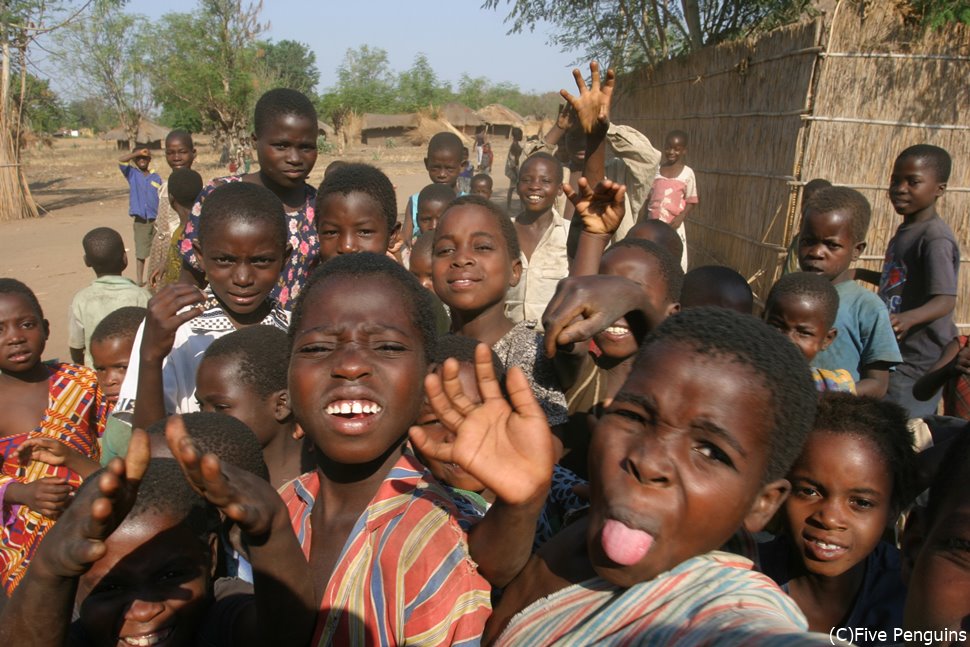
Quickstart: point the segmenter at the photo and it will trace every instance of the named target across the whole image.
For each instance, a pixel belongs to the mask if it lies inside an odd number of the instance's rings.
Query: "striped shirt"
[[[477,645],[490,612],[490,586],[478,573],[468,553],[467,535],[460,529],[454,504],[409,450],[404,451],[351,531],[324,594],[312,645]],[[280,489],[305,556],[309,559],[312,535],[311,513],[320,485],[317,471],[303,475]]]
[[[497,645],[623,645],[677,646],[728,645],[791,646],[831,644],[828,636],[808,633],[805,618],[794,602],[769,578],[752,570],[751,561],[729,553],[714,551],[690,559],[658,577],[626,589],[618,587],[598,577],[570,586],[532,604],[515,616],[498,639]]]

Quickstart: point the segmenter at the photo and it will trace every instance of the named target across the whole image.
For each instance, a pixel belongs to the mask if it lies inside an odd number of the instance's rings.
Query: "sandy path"
[[[81,239],[88,230],[101,226],[112,227],[121,233],[129,250],[129,268],[124,274],[134,280],[134,260],[131,222],[127,214],[127,187],[114,162],[119,153],[109,144],[95,140],[57,140],[53,150],[32,151],[26,159],[27,172],[36,201],[50,210],[44,217],[30,220],[0,221],[0,276],[17,278],[31,287],[36,293],[51,325],[51,333],[44,359],[58,358],[68,362],[67,320],[70,303],[75,293],[94,279],[94,273],[84,266]],[[396,187],[399,214],[403,211],[409,197],[429,182],[422,164],[424,149],[411,147],[386,150],[358,147],[345,154],[342,159],[374,164],[387,173]],[[503,204],[509,181],[501,174],[508,148],[504,141],[493,141],[495,156],[493,171],[495,201]],[[215,164],[216,154],[201,143],[196,168],[205,180],[227,174]],[[321,155],[308,182],[319,186],[325,167],[335,157]],[[159,152],[153,163],[166,175],[168,170]]]

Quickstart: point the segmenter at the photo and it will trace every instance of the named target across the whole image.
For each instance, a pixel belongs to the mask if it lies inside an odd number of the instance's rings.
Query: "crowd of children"
[[[865,250],[871,207],[859,192],[827,182],[813,183],[791,251],[799,266],[776,282],[758,313],[751,287],[732,267],[687,267],[689,214],[699,203],[694,173],[685,163],[689,134],[672,130],[659,152],[641,132],[609,121],[616,78],[593,63],[547,135],[527,141],[518,130],[504,170],[521,205],[514,215],[492,200],[491,147],[484,137],[475,144],[479,175],[460,136],[446,131],[431,137],[424,162],[430,181],[398,215],[394,184],[378,167],[360,163],[332,163],[318,188],[305,182],[316,161],[317,116],[311,101],[295,90],[271,89],[255,105],[253,136],[259,171],[202,182],[190,133],[174,130],[165,141],[168,181],[151,171],[147,149],[124,157],[135,227],[138,285],[122,276],[128,262],[120,234],[102,226],[83,237],[84,260],[97,276],[70,304],[71,364],[42,361],[50,327],[32,290],[17,280],[0,278],[0,403],[10,415],[0,422],[0,645],[45,645],[680,645],[967,644],[970,623],[970,431],[933,415],[942,390],[958,416],[970,410],[970,352],[952,323],[960,248],[934,205],[945,191],[951,161],[943,149],[923,144],[901,151],[890,172],[889,201],[903,220],[886,254],[878,295],[855,282],[868,277],[852,265]]]

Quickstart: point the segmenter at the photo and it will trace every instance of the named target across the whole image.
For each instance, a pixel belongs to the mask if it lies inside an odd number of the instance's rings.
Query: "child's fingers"
[[[200,463],[201,457],[186,429],[181,416],[169,416],[165,429],[166,441],[173,456],[178,462],[191,486],[201,494],[203,478],[201,472]]]
[[[199,460],[199,472],[202,479],[202,488],[207,499],[216,506],[223,507],[229,504],[235,496],[234,490],[223,473],[222,464],[218,456],[214,454],[206,454]]]
[[[444,363],[442,369],[443,377],[442,384],[444,392],[451,404],[451,408],[458,412],[462,417],[466,417],[479,406],[473,403],[471,399],[464,392],[460,379],[460,364],[455,358],[449,358]]]
[[[495,371],[492,360],[492,352],[489,346],[483,343],[479,343],[476,347],[474,353],[476,380],[480,395],[483,401],[487,401],[496,398],[503,398],[500,385],[495,375]]]
[[[589,90],[583,77],[582,72],[577,68],[573,68],[573,74],[576,84],[576,85],[581,97],[586,94],[587,94]]]
[[[429,403],[440,423],[450,430],[455,432],[459,427],[464,419],[460,413],[453,409],[451,401],[444,391],[441,378],[437,375],[433,373],[427,376],[425,380],[425,388]]]
[[[590,63],[591,79],[590,89],[596,91],[594,90],[599,90],[601,77],[600,76],[600,70],[599,65],[597,61],[593,61]]]
[[[442,430],[437,430],[433,433],[427,428],[415,425],[409,429],[409,436],[411,440],[421,453],[433,459],[445,462],[453,462],[454,454],[454,444],[448,434]]]
[[[140,482],[148,466],[150,459],[150,444],[149,435],[143,430],[137,428],[133,430],[126,455],[124,460],[125,472],[125,476],[129,481]]]
[[[579,100],[566,90],[560,90],[560,94],[564,99],[567,103],[568,107],[573,105]]]

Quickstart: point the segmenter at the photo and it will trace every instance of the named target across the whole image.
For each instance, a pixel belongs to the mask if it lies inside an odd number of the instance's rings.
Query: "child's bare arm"
[[[930,370],[917,381],[913,388],[913,394],[918,400],[925,401],[930,400],[948,381],[957,377],[962,374],[970,374],[970,347],[966,346],[961,348],[958,339],[954,338],[944,347],[940,357]]]
[[[414,206],[412,202],[412,198],[409,198],[406,206],[403,223],[402,224],[402,240],[405,246],[410,248],[414,234],[414,225],[412,213],[413,213]]]
[[[18,451],[20,462],[26,464],[34,460],[54,466],[62,465],[75,472],[84,479],[100,468],[100,464],[93,459],[62,443],[51,437],[32,437],[19,444]]]
[[[682,211],[671,221],[670,226],[675,229],[679,228],[682,223],[686,220],[689,214],[693,209],[695,205],[694,203],[687,203]]]
[[[860,379],[856,385],[856,391],[857,395],[865,395],[878,398],[884,397],[888,390],[889,382],[889,370],[893,364],[885,362],[875,362],[860,368]]]
[[[932,322],[951,313],[955,307],[956,297],[952,295],[935,295],[923,305],[917,308],[894,314],[890,314],[890,320],[894,331],[898,340],[902,340],[913,327],[918,325]]]
[[[877,286],[879,285],[881,278],[881,273],[878,271],[861,268],[855,268],[852,275],[850,276],[850,280],[856,280],[865,282]]]
[[[567,197],[575,207],[574,223],[577,218],[582,224],[576,255],[570,269],[570,276],[580,276],[597,274],[601,258],[606,246],[619,226],[624,214],[625,187],[605,179],[590,190],[590,182],[584,177],[579,179],[579,191],[577,192],[567,185],[563,187]]]
[[[105,554],[105,540],[118,526],[130,510],[149,461],[149,441],[144,431],[135,430],[126,460],[115,459],[98,479],[97,484],[82,491],[71,506],[49,532],[40,546],[24,578],[0,613],[0,644],[33,647],[65,644],[71,619],[79,576],[86,572],[94,562]]]
[[[315,595],[306,560],[294,533],[283,501],[269,483],[246,471],[222,462],[213,454],[201,455],[188,435],[181,417],[173,415],[166,424],[166,439],[173,456],[179,463],[192,487],[238,525],[248,548],[253,569],[256,613],[244,615],[234,629],[233,644],[248,645],[303,645],[310,640],[317,616]]]
[[[481,573],[494,586],[504,586],[523,568],[530,556],[537,520],[549,490],[555,458],[552,435],[541,407],[536,400],[524,375],[518,367],[511,369],[506,380],[511,406],[506,400],[495,377],[489,348],[482,343],[475,350],[475,369],[482,402],[476,405],[463,393],[459,378],[459,363],[453,359],[446,360],[443,369],[443,379],[434,374],[428,376],[425,384],[431,405],[443,425],[454,437],[445,432],[432,438],[424,427],[411,427],[410,437],[422,453],[440,460],[457,464],[496,494],[498,500],[469,534],[469,550]]]
[[[149,301],[140,351],[140,357],[135,408],[132,419],[132,427],[146,428],[166,416],[163,380],[163,362],[172,350],[178,328],[184,323],[201,314],[204,294],[193,285],[178,283],[164,288]]]
[[[73,488],[64,477],[46,477],[27,483],[13,481],[9,482],[4,492],[3,504],[10,504],[25,505],[29,508],[51,519],[57,519],[70,503],[70,498]]]
[[[150,151],[146,148],[142,148],[134,150],[130,153],[124,155],[119,158],[119,163],[125,164],[129,162],[137,157],[150,157]]]

